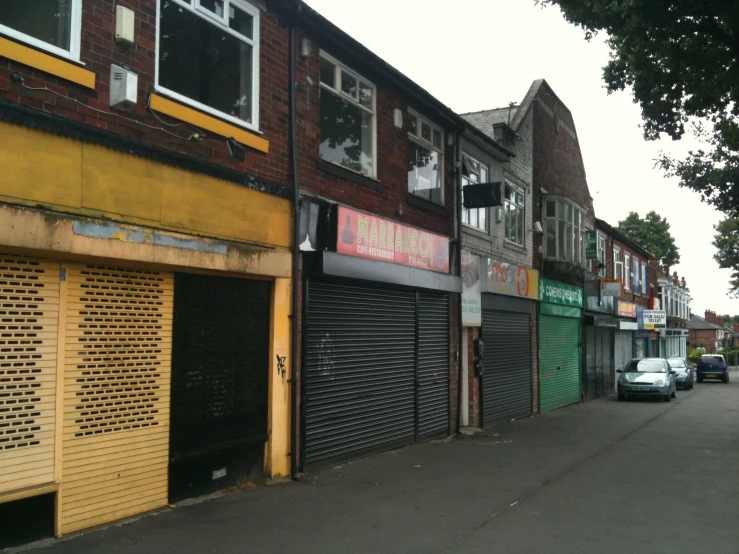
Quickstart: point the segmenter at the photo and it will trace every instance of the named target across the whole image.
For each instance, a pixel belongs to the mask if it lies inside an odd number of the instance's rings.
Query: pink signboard
[[[449,274],[449,238],[344,207],[338,206],[337,253],[415,267]]]

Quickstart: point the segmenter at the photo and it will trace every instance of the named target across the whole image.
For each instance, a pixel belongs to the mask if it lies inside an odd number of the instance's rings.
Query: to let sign
[[[445,237],[340,206],[338,210],[337,253],[420,268],[449,274],[449,239]]]
[[[621,280],[600,280],[601,296],[606,297],[610,296],[615,297],[622,295],[622,287]]]
[[[645,329],[651,329],[666,328],[666,311],[662,310],[644,310],[641,312],[642,328]]]

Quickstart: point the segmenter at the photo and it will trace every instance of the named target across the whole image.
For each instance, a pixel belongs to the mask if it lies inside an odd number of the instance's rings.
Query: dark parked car
[[[676,378],[676,385],[678,388],[682,388],[686,390],[691,390],[694,386],[694,372],[692,364],[688,360],[677,357],[672,357],[667,359],[669,366],[677,373]]]
[[[696,374],[697,374],[697,380],[699,383],[706,379],[719,379],[725,383],[729,383],[729,371],[723,355],[712,354],[710,355],[702,355],[698,363]]]
[[[617,370],[620,375],[617,385],[618,400],[622,401],[630,397],[656,397],[668,402],[676,396],[676,372],[672,369],[665,358],[634,358],[621,369]]]

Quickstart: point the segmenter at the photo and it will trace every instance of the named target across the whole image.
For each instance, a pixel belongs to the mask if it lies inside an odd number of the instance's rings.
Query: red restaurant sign
[[[637,316],[637,307],[635,304],[622,301],[617,301],[617,316],[636,318]]]
[[[449,273],[449,238],[434,234],[374,216],[339,206],[338,211],[338,220],[337,253],[415,267],[446,273]]]

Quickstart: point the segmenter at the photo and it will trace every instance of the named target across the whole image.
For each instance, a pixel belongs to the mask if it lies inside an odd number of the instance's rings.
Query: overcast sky
[[[456,0],[452,3],[426,0],[306,0],[309,5],[459,113],[499,107],[522,100],[532,81],[544,77],[573,114],[597,216],[616,226],[633,209],[643,216],[652,209],[667,218],[681,254],[681,263],[673,269],[686,278],[693,299],[692,311],[701,316],[706,308],[721,313],[739,314],[739,300],[727,298],[729,270],[720,270],[713,258],[713,225],[721,219],[720,213],[700,202],[697,193],[680,188],[653,165],[660,150],[683,155],[693,144],[665,140],[649,143],[642,140],[640,111],[628,92],[607,95],[600,74],[609,54],[602,36],[586,43],[582,31],[564,21],[558,7],[543,9],[530,0]]]

